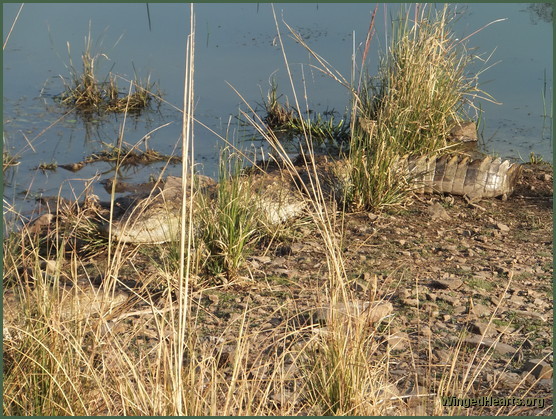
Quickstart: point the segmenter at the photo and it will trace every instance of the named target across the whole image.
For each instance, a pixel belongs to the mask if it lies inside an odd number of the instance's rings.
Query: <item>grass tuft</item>
[[[65,90],[55,98],[66,107],[74,108],[83,115],[88,115],[93,113],[102,114],[114,112],[121,113],[136,114],[149,107],[152,99],[159,96],[152,93],[157,87],[149,79],[142,81],[136,77],[131,83],[127,93],[122,93],[117,85],[116,76],[110,72],[103,80],[98,77],[98,67],[101,59],[109,60],[106,54],[92,52],[92,40],[90,31],[85,40],[85,51],[81,54],[82,70],[78,71],[74,66],[70,56],[70,62],[69,66],[70,74],[69,80],[62,78]],[[71,47],[68,42],[68,54]]]

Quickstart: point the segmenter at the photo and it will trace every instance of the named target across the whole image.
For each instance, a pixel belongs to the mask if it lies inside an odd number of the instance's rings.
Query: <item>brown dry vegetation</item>
[[[323,195],[317,182],[311,187],[306,215],[284,225],[246,236],[242,221],[255,216],[232,204],[245,195],[232,183],[220,183],[219,200],[206,203],[215,232],[203,242],[190,222],[178,242],[159,245],[127,245],[102,238],[89,220],[99,210],[90,196],[80,205],[59,200],[54,204],[60,211],[7,236],[4,242],[4,353],[4,415],[16,415],[548,415],[552,414],[552,165],[538,164],[526,166],[515,194],[506,201],[495,199],[469,203],[459,197],[405,195],[396,205],[377,205],[387,193],[371,199],[373,190],[361,194],[360,212],[343,213]],[[354,123],[361,115],[377,121],[379,136],[361,134],[352,124],[351,140],[356,152],[381,151],[383,157],[400,153],[400,149],[384,150],[390,117],[366,114],[361,97],[354,98]],[[443,406],[442,397],[498,397],[537,398],[543,405],[471,408]],[[184,103],[184,154],[189,150],[194,52],[193,12]],[[252,121],[283,158],[284,150],[262,121]],[[360,181],[363,189],[385,175],[376,167]],[[445,123],[457,118],[440,115],[437,126],[445,136]],[[183,215],[192,216],[193,199],[183,201]],[[182,158],[185,176],[193,166],[186,153]],[[425,150],[437,149],[434,143],[427,143]],[[436,134],[430,139],[445,141]]]

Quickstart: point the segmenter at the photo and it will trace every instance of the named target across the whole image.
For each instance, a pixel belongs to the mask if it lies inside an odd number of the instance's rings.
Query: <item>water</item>
[[[32,208],[36,196],[61,194],[67,197],[81,194],[90,178],[104,179],[112,176],[112,167],[106,163],[93,164],[74,174],[63,169],[43,172],[36,167],[41,163],[71,163],[103,148],[103,143],[115,144],[123,124],[123,117],[119,115],[88,123],[59,107],[51,98],[62,91],[61,76],[68,79],[69,56],[78,70],[86,36],[91,31],[94,52],[107,55],[97,61],[98,73],[104,75],[111,71],[129,80],[136,74],[141,78],[148,76],[160,86],[165,102],[159,109],[126,120],[123,141],[144,147],[140,140],[150,132],[170,122],[150,135],[148,146],[162,153],[180,153],[181,115],[175,108],[182,108],[186,36],[189,31],[189,6],[181,4],[154,4],[150,4],[151,31],[145,4],[25,4],[4,52],[3,70],[4,130],[4,148],[12,154],[20,154],[21,164],[5,173],[4,208],[13,205],[19,210]],[[546,10],[535,10],[528,4],[473,4],[456,6],[462,14],[454,29],[461,39],[493,21],[504,17],[508,20],[491,25],[470,38],[468,45],[478,48],[473,53],[492,55],[489,63],[475,66],[475,71],[499,62],[480,75],[481,86],[502,105],[481,101],[477,103],[483,110],[481,131],[483,147],[489,152],[508,157],[528,159],[531,151],[552,162],[552,21],[547,19]],[[212,130],[197,125],[195,129],[195,157],[206,174],[215,175],[220,141],[218,135],[237,141],[245,137],[245,129],[238,122],[239,109],[248,110],[248,106],[229,85],[234,87],[248,104],[258,109],[270,87],[269,80],[275,76],[280,92],[293,102],[282,54],[277,42],[274,18],[270,4],[196,4],[197,21],[195,76],[196,117]],[[348,94],[344,88],[311,67],[315,60],[288,36],[282,19],[302,34],[310,46],[349,80],[353,40],[360,56],[374,4],[312,4],[277,4],[275,8],[299,97],[303,101],[305,86],[310,108],[318,112],[335,110],[342,116],[348,103]],[[376,63],[376,52],[385,45],[384,16],[395,15],[397,5],[380,5],[370,57]],[[162,163],[132,168],[122,173],[126,180],[141,182],[160,172]],[[3,4],[3,35],[5,39],[18,9],[19,4]],[[103,200],[108,197],[98,183],[93,183],[94,190]],[[180,166],[169,166],[168,174],[180,174]],[[119,80],[120,88],[127,86],[125,80]],[[371,60],[370,69],[377,67]]]

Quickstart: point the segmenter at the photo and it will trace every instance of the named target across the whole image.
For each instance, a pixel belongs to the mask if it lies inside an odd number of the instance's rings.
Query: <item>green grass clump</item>
[[[302,137],[306,135],[317,144],[322,144],[329,148],[340,148],[349,142],[349,124],[344,117],[336,121],[333,115],[337,112],[329,112],[327,117],[320,113],[304,118],[296,109],[291,107],[288,102],[283,106],[278,100],[276,83],[273,81],[266,101],[264,105],[266,111],[266,115],[264,119],[269,128],[276,132],[284,132],[293,137]]]
[[[243,166],[243,159],[226,148],[221,151],[219,173],[219,180],[214,201],[205,195],[201,195],[201,207],[198,212],[200,218],[201,240],[208,252],[206,266],[211,273],[218,275],[223,274],[228,281],[235,278],[244,260],[247,248],[257,237],[257,220],[254,206],[250,206],[251,198],[251,192],[249,182],[246,178],[240,176]]]
[[[447,147],[446,139],[452,127],[461,121],[465,105],[469,103],[467,96],[478,93],[476,77],[466,76],[465,67],[473,60],[449,28],[452,17],[449,7],[437,11],[425,6],[415,13],[416,21],[410,21],[410,14],[402,9],[397,20],[393,21],[392,35],[387,54],[382,56],[378,77],[366,79],[359,93],[354,94],[356,121],[352,135],[350,155],[353,166],[353,179],[358,193],[356,204],[362,207],[374,209],[402,202],[407,188],[402,177],[396,170],[396,162],[404,155],[418,155],[440,153]]]

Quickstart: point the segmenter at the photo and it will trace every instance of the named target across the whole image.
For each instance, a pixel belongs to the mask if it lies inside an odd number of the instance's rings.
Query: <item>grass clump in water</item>
[[[338,148],[349,142],[349,125],[345,118],[340,118],[337,122],[334,118],[335,111],[330,111],[325,114],[317,113],[314,117],[303,118],[300,113],[287,102],[284,106],[278,101],[276,81],[272,81],[269,93],[264,105],[266,113],[264,120],[270,129],[277,133],[284,132],[294,137],[301,137],[305,135],[309,136],[316,144],[322,144],[329,148]],[[313,112],[308,111],[309,115]]]
[[[155,84],[150,82],[149,78],[145,81],[141,81],[136,77],[132,82],[127,94],[122,94],[117,84],[116,76],[111,73],[103,80],[98,79],[97,68],[100,59],[109,59],[106,55],[101,53],[93,54],[91,47],[91,37],[90,32],[86,39],[85,50],[82,54],[82,71],[80,72],[75,68],[71,59],[69,64],[70,76],[70,81],[63,78],[64,91],[55,98],[61,103],[69,107],[73,107],[79,112],[86,114],[96,113],[101,114],[112,112],[121,113],[139,113],[150,106],[151,100],[158,96],[151,93],[156,88]]]

